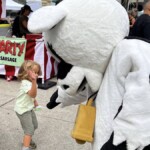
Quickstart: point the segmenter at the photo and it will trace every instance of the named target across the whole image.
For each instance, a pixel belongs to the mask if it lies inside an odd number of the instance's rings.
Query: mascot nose
[[[57,103],[56,100],[58,96],[58,90],[56,90],[52,96],[51,95],[50,101],[47,105],[47,106],[48,109],[52,109],[61,103]]]
[[[52,109],[61,103],[57,103],[56,100],[58,97],[58,90],[56,90],[51,97],[49,103],[46,104],[48,105],[46,105],[48,109]],[[65,88],[65,90],[69,88],[69,86],[67,85],[61,85],[64,90]]]

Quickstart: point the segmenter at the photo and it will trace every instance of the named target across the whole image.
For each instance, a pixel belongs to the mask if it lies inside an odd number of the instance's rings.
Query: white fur
[[[99,0],[95,1],[91,0],[63,0],[61,3],[53,7],[59,8],[67,10],[67,14],[65,18],[58,23],[55,27],[51,29],[53,23],[56,24],[54,20],[56,14],[61,16],[61,13],[55,11],[55,14],[52,13],[51,7],[44,7],[33,13],[29,20],[28,27],[30,31],[35,32],[39,32],[44,31],[44,35],[46,46],[47,42],[51,44],[56,52],[67,62],[77,66],[83,67],[99,71],[99,72],[104,73],[105,70],[108,63],[113,50],[116,44],[120,42],[128,33],[129,29],[128,25],[129,23],[127,14],[123,7],[115,0]]]
[[[53,6],[47,6],[43,7],[39,9],[33,13],[31,14],[31,18],[28,23],[29,30],[35,33],[40,33],[44,31],[48,31],[47,30],[52,28],[53,27],[59,22],[67,15],[67,11],[63,8],[58,6],[57,7]],[[31,20],[33,21],[30,21]]]
[[[106,72],[100,89],[98,95],[96,99],[96,110],[97,115],[96,122],[95,138],[93,146],[93,149],[96,150],[104,144],[109,138],[112,132],[114,131],[114,144],[117,145],[123,141],[127,140],[128,150],[135,150],[136,148],[145,146],[149,144],[150,134],[150,121],[149,117],[150,113],[149,109],[150,105],[150,85],[149,81],[150,67],[150,53],[149,48],[150,50],[150,44],[139,40],[123,40],[116,48],[114,52],[111,60]],[[115,120],[114,121],[114,117],[117,113],[118,109],[123,100],[123,108]]]
[[[79,92],[75,95],[72,95],[74,96],[68,94],[62,87],[58,85],[58,99],[57,97],[56,102],[62,103],[60,104],[60,108],[61,106],[62,108],[67,106],[74,105],[81,103],[87,100],[88,100],[89,96],[93,95],[91,94],[93,93],[88,85],[85,86],[85,89]]]
[[[83,69],[82,69],[79,67],[73,67],[69,73],[67,75],[65,79],[61,80],[59,78],[58,82],[58,86],[59,84],[62,88],[63,90],[63,86],[64,84],[69,86],[69,87],[66,91],[65,89],[66,93],[70,94],[68,95],[73,95],[77,94],[77,92],[76,94],[77,90],[79,87],[81,83],[84,78],[84,74]]]
[[[66,91],[61,88],[63,87],[58,86],[58,99],[57,97],[56,102],[61,103],[60,106],[63,107],[64,107],[77,104],[81,103],[87,100],[88,97],[87,96],[88,92],[86,88],[84,91],[83,91],[77,94],[72,96],[73,95],[69,95],[69,94],[65,92]]]
[[[87,83],[91,89],[93,93],[97,91],[98,91],[99,88],[102,80],[102,75],[98,72],[94,70],[82,68],[83,67],[78,67],[74,66],[63,80],[59,79],[57,83],[60,87],[61,85],[62,90],[65,90],[65,92],[70,95],[74,95],[77,94],[77,91],[84,78],[86,78],[87,82]],[[70,87],[66,89],[66,91],[63,87],[63,85],[67,85]]]

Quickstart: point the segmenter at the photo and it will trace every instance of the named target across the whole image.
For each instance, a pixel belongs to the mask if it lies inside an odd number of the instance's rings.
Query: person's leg
[[[23,146],[25,147],[29,147],[30,146],[31,138],[33,138],[29,135],[24,135],[23,142]]]
[[[34,128],[34,132],[38,127],[38,123],[36,115],[34,111],[32,111],[32,120]]]
[[[31,111],[32,115],[32,121],[34,128],[34,132],[38,127],[38,123],[36,115],[34,111]],[[30,146],[30,148],[35,149],[37,146],[35,142],[31,139]]]
[[[31,142],[32,136],[34,133],[34,127],[32,117],[32,111],[29,111],[21,115],[18,115],[17,113],[18,118],[19,117],[22,127],[24,131],[23,144],[23,149],[28,148],[29,148]]]

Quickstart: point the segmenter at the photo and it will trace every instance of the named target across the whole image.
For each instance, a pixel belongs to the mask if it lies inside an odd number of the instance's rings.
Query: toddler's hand
[[[28,74],[31,80],[35,80],[39,77],[38,76],[34,71],[30,70],[29,69]]]
[[[35,99],[34,104],[35,108],[36,107],[40,105],[38,103]]]

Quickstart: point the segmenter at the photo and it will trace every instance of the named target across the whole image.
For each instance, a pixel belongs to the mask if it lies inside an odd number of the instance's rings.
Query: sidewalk
[[[34,137],[33,137],[38,146],[36,150],[91,150],[91,144],[87,143],[83,145],[80,145],[76,143],[74,139],[70,136],[71,131],[73,127],[76,114],[77,106],[71,106],[64,108],[60,108],[58,105],[57,107],[51,110],[44,108],[40,111],[36,112],[38,120],[39,125],[38,129],[35,133]],[[14,111],[13,112],[15,101],[15,97],[21,83],[16,80],[9,82],[2,78],[0,78],[0,120],[1,118],[0,125],[0,150],[21,150],[21,145],[23,134],[19,121]],[[45,106],[49,100],[49,99],[51,95],[56,89],[56,87],[53,87],[46,90],[38,89],[38,92],[37,99],[40,105]]]

